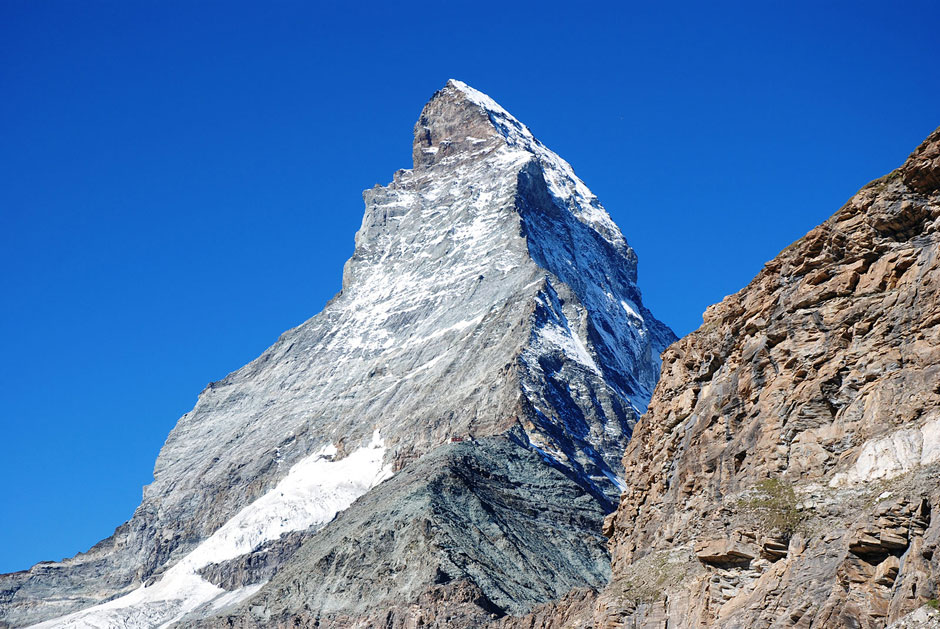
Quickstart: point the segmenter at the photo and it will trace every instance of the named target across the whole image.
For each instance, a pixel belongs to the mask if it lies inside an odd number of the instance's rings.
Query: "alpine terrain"
[[[605,522],[613,563],[612,582],[602,591],[574,590],[560,604],[543,606],[527,617],[501,621],[511,627],[829,628],[940,627],[940,358],[940,128],[896,170],[864,187],[830,218],[772,259],[748,286],[705,311],[703,326],[665,351],[662,376],[648,410],[627,448],[623,464],[629,483],[618,509]]]
[[[661,368],[660,354],[677,338],[644,307],[637,286],[637,257],[597,199],[564,161],[533,137],[527,128],[487,96],[453,79],[426,104],[414,129],[413,169],[395,172],[392,183],[365,191],[365,214],[338,293],[316,317],[285,333],[257,359],[202,391],[194,409],[181,418],[161,450],[141,504],[130,520],[86,553],[0,577],[0,625],[8,627],[252,627],[295,626],[469,627],[524,614],[577,588],[601,590],[611,576],[602,523],[626,487],[641,482],[616,519],[618,568],[638,553],[625,551],[633,501],[662,495],[635,457],[642,447],[673,447],[672,436],[631,450],[625,482],[621,459],[635,424],[650,402]],[[885,224],[874,238],[907,262],[890,288],[876,288],[878,277],[851,286],[903,292],[929,255],[894,233],[925,239],[922,219]],[[832,367],[834,408],[849,408],[852,400],[840,390],[916,360],[901,349],[881,352],[858,378]],[[686,533],[662,511],[643,514],[652,545]],[[647,432],[662,424],[660,418],[690,349],[670,353],[668,379]],[[883,185],[914,204],[904,217],[934,211],[899,178]],[[907,498],[891,514],[927,523],[926,503]],[[921,328],[885,317],[864,333],[878,336],[887,325],[905,338]],[[705,378],[718,378],[730,348],[716,341]],[[892,419],[911,431],[931,424],[913,407]],[[688,477],[704,484],[728,479],[723,464]],[[863,256],[853,277],[868,278],[881,263]],[[692,405],[711,403],[704,385],[696,385]],[[746,472],[764,464],[752,457],[738,466]],[[817,317],[799,314],[808,336]],[[764,317],[754,336],[777,320]],[[919,346],[929,350],[933,329]],[[835,285],[827,276],[812,286]],[[831,408],[819,401],[817,417]],[[817,432],[826,423],[809,419]],[[828,238],[817,254],[828,255]]]

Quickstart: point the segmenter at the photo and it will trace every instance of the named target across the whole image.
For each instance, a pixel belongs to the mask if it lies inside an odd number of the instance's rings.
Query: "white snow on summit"
[[[486,111],[495,127],[505,138],[509,147],[517,147],[535,155],[543,167],[546,179],[552,194],[580,220],[593,226],[606,238],[616,245],[626,245],[625,240],[620,230],[599,202],[597,198],[576,174],[570,164],[540,142],[527,127],[487,95],[456,79],[450,79],[447,85],[460,91],[472,102]]]

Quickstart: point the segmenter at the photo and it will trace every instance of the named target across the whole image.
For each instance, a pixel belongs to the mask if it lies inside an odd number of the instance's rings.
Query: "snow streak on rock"
[[[236,604],[255,593],[264,583],[255,584],[229,592],[213,585],[197,574],[200,569],[211,563],[233,559],[289,532],[324,524],[374,486],[392,475],[390,468],[382,465],[385,449],[377,431],[371,443],[338,461],[333,461],[337,448],[329,446],[297,463],[274,488],[241,511],[165,573],[155,584],[143,586],[127,595],[65,617],[35,625],[39,627],[95,628],[122,627],[130,629],[170,625],[201,606],[216,611]]]

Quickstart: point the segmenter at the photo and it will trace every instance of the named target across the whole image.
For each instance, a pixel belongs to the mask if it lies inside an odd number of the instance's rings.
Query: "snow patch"
[[[639,314],[638,309],[634,303],[624,300],[620,300],[621,305],[628,315],[642,322],[644,321],[643,317]]]
[[[235,605],[243,600],[247,599],[258,591],[263,587],[264,583],[258,583],[239,588],[222,595],[217,598],[212,602],[211,607],[212,611],[216,612]]]
[[[231,559],[252,550],[262,543],[279,538],[285,533],[308,528],[313,525],[327,522],[337,513],[345,509],[371,488],[391,475],[389,466],[381,467],[385,450],[377,430],[370,444],[355,451],[341,461],[333,461],[332,456],[337,451],[332,445],[298,462],[274,488],[243,509],[185,558],[197,569],[209,564]]]
[[[548,344],[562,350],[566,356],[596,372],[601,373],[595,361],[578,335],[569,329],[550,322],[539,330],[539,336]]]
[[[627,487],[624,481],[606,469],[602,470],[604,475],[616,486],[620,489],[621,493],[622,492],[626,491]]]
[[[376,430],[370,443],[338,461],[332,460],[337,448],[330,445],[296,463],[275,487],[243,509],[167,571],[159,581],[150,586],[143,586],[126,595],[96,606],[36,625],[42,627],[100,628],[115,627],[138,629],[169,626],[197,608],[205,606],[216,609],[236,604],[254,594],[263,584],[252,585],[228,592],[199,577],[198,571],[207,565],[233,559],[287,533],[326,523],[373,487],[392,475],[390,464],[383,466],[385,450],[380,434]]]

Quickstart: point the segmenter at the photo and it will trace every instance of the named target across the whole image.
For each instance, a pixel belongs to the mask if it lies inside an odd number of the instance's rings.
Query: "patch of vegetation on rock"
[[[625,605],[633,607],[643,604],[653,603],[663,599],[667,590],[685,581],[693,572],[700,569],[698,563],[689,552],[681,550],[655,552],[642,558],[627,568],[622,577],[611,583],[610,588]]]
[[[745,497],[738,501],[738,509],[756,523],[762,532],[766,534],[775,534],[788,538],[798,531],[807,518],[808,514],[799,508],[799,498],[792,485],[778,479],[771,478],[762,480]]]

